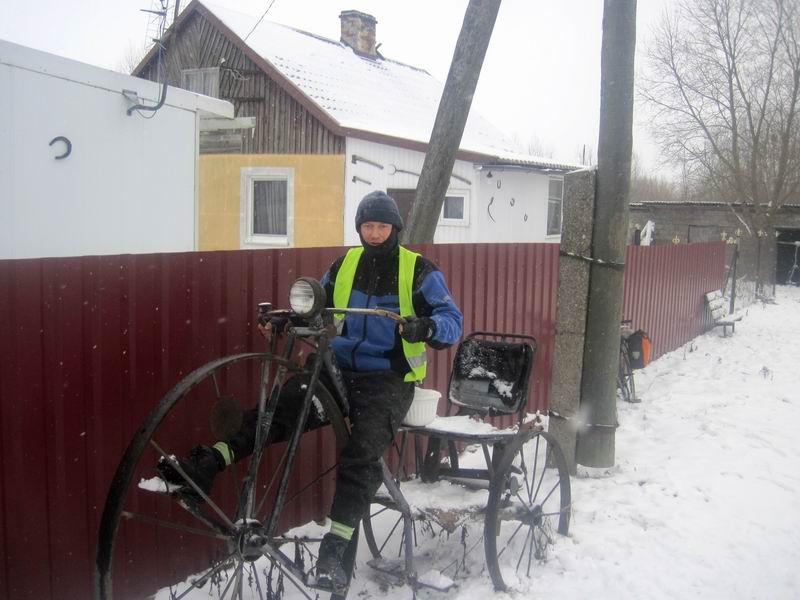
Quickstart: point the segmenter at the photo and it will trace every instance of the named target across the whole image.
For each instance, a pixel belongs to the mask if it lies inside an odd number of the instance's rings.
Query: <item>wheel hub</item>
[[[261,523],[255,520],[249,520],[245,523],[238,521],[235,535],[237,551],[245,561],[252,562],[260,558],[263,554],[261,549],[267,541],[267,536]]]
[[[527,514],[523,520],[526,524],[534,526],[540,526],[543,521],[543,513],[541,505],[537,504],[530,508]]]

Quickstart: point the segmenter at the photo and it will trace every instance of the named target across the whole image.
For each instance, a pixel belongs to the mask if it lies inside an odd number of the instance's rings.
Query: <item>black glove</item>
[[[406,316],[406,323],[402,325],[401,337],[407,342],[412,343],[424,342],[432,339],[436,331],[436,325],[434,320],[428,317],[420,317]]]

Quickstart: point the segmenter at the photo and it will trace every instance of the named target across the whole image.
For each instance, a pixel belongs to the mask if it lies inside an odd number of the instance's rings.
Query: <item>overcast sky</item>
[[[603,0],[503,0],[473,103],[473,109],[524,144],[534,141],[540,151],[565,161],[576,162],[584,145],[596,156],[599,114],[600,58]],[[140,10],[159,6],[157,0],[38,0],[33,2],[0,0],[0,38],[99,66],[119,69],[127,56],[141,48],[147,39],[150,17]],[[444,83],[468,0],[276,0],[265,18],[334,39],[339,39],[339,12],[354,8],[377,17],[377,38],[383,56],[424,68]],[[671,0],[639,0],[637,24],[637,70],[643,66],[643,50],[653,25]],[[642,111],[636,107],[633,147],[641,162],[654,172],[659,169],[657,152],[650,141]],[[273,0],[218,0],[214,3],[260,17]]]

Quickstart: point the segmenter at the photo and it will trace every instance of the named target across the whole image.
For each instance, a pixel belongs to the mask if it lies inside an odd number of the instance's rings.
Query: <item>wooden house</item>
[[[390,192],[407,214],[415,190],[443,87],[426,71],[382,57],[376,48],[376,20],[355,10],[341,13],[341,40],[332,40],[207,4],[195,0],[186,7],[164,36],[165,58],[159,66],[155,48],[143,60],[133,74],[158,81],[162,72],[169,84],[228,100],[234,105],[237,118],[255,118],[255,127],[201,140],[200,207],[200,249],[357,244],[358,240],[353,224],[355,209],[363,195],[378,188]],[[436,242],[559,241],[564,172],[577,167],[521,154],[503,134],[473,111],[464,133],[436,235]]]

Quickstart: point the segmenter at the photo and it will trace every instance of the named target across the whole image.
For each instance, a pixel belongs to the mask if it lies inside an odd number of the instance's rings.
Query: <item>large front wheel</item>
[[[569,527],[571,498],[569,474],[564,456],[554,437],[543,431],[517,435],[506,447],[492,480],[484,524],[484,543],[487,565],[495,588],[500,591],[506,591],[514,587],[522,580],[530,577],[534,567],[545,561],[556,534],[567,535]]]
[[[253,457],[233,464],[217,475],[208,497],[198,500],[198,494],[168,487],[155,468],[161,456],[186,457],[191,447],[214,444],[227,426],[229,433],[241,430],[241,423],[253,422],[262,377],[274,377],[277,371],[291,369],[288,379],[300,391],[306,374],[280,357],[262,353],[248,353],[217,359],[192,372],[164,396],[136,432],[117,469],[108,494],[99,532],[95,577],[95,600],[139,598],[173,599],[192,598],[198,593],[211,598],[272,598],[284,593],[288,598],[314,598],[315,593],[305,589],[303,578],[296,575],[312,571],[324,527],[314,521],[321,521],[329,508],[333,492],[339,451],[350,435],[338,405],[325,387],[316,386],[311,409],[314,419],[331,422],[329,426],[304,434],[301,444],[306,450],[287,466],[287,443],[278,441]],[[290,479],[282,510],[275,511],[276,491],[287,468]],[[271,514],[277,517],[274,533],[265,531]],[[263,551],[265,541],[271,545],[272,554]],[[255,486],[244,485],[254,473]],[[275,422],[265,436],[279,426]],[[236,407],[251,409],[243,414]],[[276,439],[286,439],[285,430]]]

